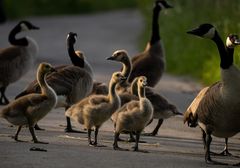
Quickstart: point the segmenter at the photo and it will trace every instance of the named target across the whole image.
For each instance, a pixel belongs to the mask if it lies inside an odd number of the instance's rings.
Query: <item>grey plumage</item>
[[[21,21],[12,29],[9,35],[9,41],[12,46],[7,48],[1,49],[0,52],[0,74],[1,72],[0,81],[0,89],[1,95],[0,104],[7,104],[10,102],[9,101],[5,95],[5,91],[9,84],[16,82],[18,80],[29,71],[32,67],[35,61],[36,56],[38,53],[38,46],[35,40],[29,37],[24,37],[17,39],[15,37],[19,32],[26,31],[34,29],[40,29],[29,22],[27,21]]]

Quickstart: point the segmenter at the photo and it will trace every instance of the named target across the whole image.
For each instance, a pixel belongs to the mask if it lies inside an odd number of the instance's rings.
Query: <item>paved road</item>
[[[21,132],[19,138],[26,141],[22,143],[15,142],[9,137],[15,133],[15,127],[10,127],[8,123],[4,120],[0,120],[0,167],[7,168],[23,167],[25,168],[60,167],[96,167],[115,168],[122,167],[127,168],[164,167],[176,167],[180,168],[193,167],[208,167],[204,161],[204,153],[199,128],[191,129],[184,125],[181,117],[174,117],[165,121],[157,137],[142,137],[140,138],[148,143],[141,143],[139,147],[149,153],[128,151],[126,152],[115,151],[112,149],[113,133],[113,126],[110,121],[106,122],[100,130],[99,137],[99,142],[107,147],[96,148],[87,146],[86,134],[64,134],[63,129],[65,124],[64,109],[55,109],[42,120],[38,123],[47,131],[37,131],[38,139],[50,142],[50,144],[46,145],[35,144],[30,142],[31,138],[29,131],[25,129]],[[37,63],[44,61],[50,62],[55,65],[70,63],[66,49],[66,36],[69,31],[78,32],[78,40],[75,48],[83,50],[94,69],[96,80],[107,82],[114,71],[119,70],[120,65],[113,62],[108,62],[104,59],[111,55],[116,49],[126,49],[131,56],[138,52],[137,44],[140,33],[143,29],[143,21],[140,15],[137,11],[131,11],[125,10],[115,12],[99,14],[74,16],[44,17],[38,17],[26,18],[41,28],[41,30],[30,33],[39,42],[40,52],[36,65],[30,72],[19,81],[9,87],[6,93],[11,99],[25,87],[34,77],[36,70]],[[190,79],[187,78],[165,75],[155,89],[162,94],[178,106],[182,113],[192,100],[201,86]],[[17,22],[12,21],[0,26],[0,31],[1,35],[0,46],[4,47],[8,46],[7,39],[8,32]],[[240,134],[230,139],[229,148],[233,154],[240,156]],[[219,151],[224,147],[223,139],[214,138],[212,147],[214,151]],[[48,152],[38,152],[28,151],[32,147],[40,147],[46,149]],[[238,161],[230,156],[226,158],[218,158],[230,163]],[[130,149],[133,144],[129,143],[120,143],[119,146]],[[145,129],[145,132],[151,131],[157,122],[155,122]],[[74,122],[76,129],[82,129],[82,127]]]

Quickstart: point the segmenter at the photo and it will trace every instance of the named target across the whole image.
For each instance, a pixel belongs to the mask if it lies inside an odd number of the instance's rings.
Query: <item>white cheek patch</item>
[[[204,33],[203,37],[211,39],[214,37],[215,33],[215,28],[213,27],[210,29],[209,30],[205,35]]]
[[[27,26],[25,25],[27,24],[22,23],[20,24],[21,30],[22,31],[28,31],[29,30]]]
[[[233,44],[229,37],[228,37],[226,41],[226,46],[229,48],[234,48],[235,44]]]

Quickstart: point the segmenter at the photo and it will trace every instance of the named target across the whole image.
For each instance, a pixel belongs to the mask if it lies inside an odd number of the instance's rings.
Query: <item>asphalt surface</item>
[[[153,137],[141,136],[141,140],[147,142],[138,144],[142,152],[133,152],[131,148],[134,144],[120,141],[119,146],[131,150],[129,151],[114,151],[112,147],[113,139],[113,124],[109,120],[100,128],[99,135],[99,143],[106,147],[88,147],[86,134],[64,133],[65,122],[64,109],[59,108],[53,110],[44,118],[38,123],[46,131],[36,131],[39,140],[50,142],[46,145],[40,144],[35,144],[31,142],[31,136],[27,128],[22,130],[18,138],[26,142],[16,142],[10,137],[15,133],[16,129],[4,120],[0,118],[0,167],[7,168],[23,167],[24,168],[79,167],[87,168],[94,167],[116,168],[121,167],[127,168],[164,167],[174,168],[199,167],[227,167],[223,166],[206,165],[204,161],[204,151],[201,139],[201,133],[199,128],[192,129],[183,124],[182,117],[176,116],[164,121],[157,136]],[[66,48],[66,34],[71,31],[78,33],[78,39],[75,48],[84,51],[89,61],[93,67],[96,80],[107,83],[111,76],[111,73],[120,69],[121,65],[113,62],[106,61],[105,58],[109,56],[117,49],[124,49],[128,51],[130,55],[137,54],[139,51],[137,46],[140,34],[144,27],[142,16],[136,11],[125,10],[113,12],[89,15],[60,16],[48,17],[37,17],[25,18],[41,28],[39,31],[32,31],[29,35],[35,38],[39,45],[40,51],[35,67],[21,79],[8,87],[6,95],[12,100],[29,82],[33,80],[36,72],[36,68],[39,62],[48,62],[54,65],[66,64],[70,64]],[[160,82],[156,87],[156,91],[165,96],[168,100],[177,105],[181,112],[185,110],[199,90],[201,86],[189,78],[183,77],[178,77],[165,74]],[[0,45],[2,48],[8,46],[7,38],[9,31],[18,21],[10,21],[0,26],[0,32],[1,36]],[[240,138],[239,134],[229,139],[229,149],[235,155],[240,157]],[[224,139],[213,137],[212,151],[220,152],[224,146]],[[239,158],[231,157],[212,157],[215,159],[230,163],[234,163],[239,162]],[[156,120],[150,125],[143,132],[149,132],[156,126]],[[31,151],[32,146],[46,150],[47,151]],[[74,122],[75,129],[82,130],[82,126]],[[127,135],[122,135],[123,138],[127,138]]]

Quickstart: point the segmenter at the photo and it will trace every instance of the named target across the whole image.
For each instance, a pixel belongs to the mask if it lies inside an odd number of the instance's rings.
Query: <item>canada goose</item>
[[[5,95],[6,88],[7,88],[9,84],[13,83],[20,79],[22,76],[26,74],[33,65],[35,60],[35,58],[38,53],[38,46],[35,40],[27,36],[22,38],[16,39],[16,35],[21,32],[26,31],[37,29],[40,29],[27,21],[20,21],[10,32],[8,39],[10,43],[12,46],[7,48],[1,49],[0,50],[0,74],[1,72],[0,81],[0,90],[1,94],[0,101],[0,105],[5,105],[9,103],[9,101]]]
[[[138,93],[139,99],[138,101],[134,100],[127,103],[118,110],[114,113],[116,113],[114,121],[116,122],[114,123],[115,127],[114,140],[113,146],[114,150],[120,150],[122,149],[118,147],[117,139],[118,141],[119,136],[122,131],[126,131],[135,132],[136,134],[136,142],[134,147],[134,151],[138,151],[138,144],[140,136],[140,134],[145,127],[152,118],[153,112],[153,107],[151,103],[145,96],[145,87],[147,83],[147,78],[143,76],[139,76],[137,84],[138,84]]]
[[[116,72],[114,73],[113,73],[112,77],[109,83],[109,94],[107,95],[91,95],[82,100],[76,104],[72,106],[66,111],[65,115],[84,125],[88,132],[88,141],[89,145],[97,146],[97,139],[98,131],[102,124],[110,118],[114,111],[115,112],[120,106],[120,99],[115,89],[116,86],[120,81],[125,79],[121,74],[120,72]],[[92,127],[95,127],[95,142],[91,141],[91,131]]]
[[[187,32],[190,34],[196,35],[205,38],[211,39],[217,45],[220,57],[221,81],[217,82],[211,86],[203,88],[196,97],[188,108],[184,114],[184,123],[187,122],[190,127],[195,127],[199,125],[202,131],[203,137],[202,135],[205,151],[205,159],[206,163],[221,164],[226,164],[224,163],[220,163],[212,160],[210,154],[210,146],[212,139],[211,135],[222,138],[225,138],[226,147],[225,149],[227,154],[227,138],[232,137],[240,131],[240,124],[239,120],[240,116],[239,110],[240,110],[239,102],[240,90],[240,72],[238,68],[233,64],[233,48],[236,44],[240,45],[238,37],[230,35],[227,39],[227,50],[224,45],[224,44],[215,27],[210,24],[202,24],[197,28]]]
[[[56,70],[49,64],[47,63],[41,63],[38,68],[37,73],[37,80],[41,88],[41,92],[39,93],[35,93],[27,95],[15,100],[2,109],[0,113],[0,116],[4,118],[9,122],[14,125],[17,125],[18,127],[17,131],[14,137],[15,140],[18,141],[18,135],[22,127],[22,126],[26,125],[29,126],[29,129],[33,139],[34,143],[43,143],[45,142],[40,142],[35,135],[34,128],[33,128],[36,123],[37,122],[45,116],[54,108],[57,102],[57,96],[53,89],[50,87],[46,81],[46,75]]]
[[[152,33],[150,41],[143,52],[137,55],[132,58],[132,72],[129,78],[129,82],[133,81],[135,77],[141,76],[146,76],[148,80],[148,86],[153,87],[157,84],[161,77],[165,69],[165,56],[163,44],[162,44],[160,36],[159,31],[158,19],[160,11],[165,8],[173,8],[164,0],[155,0],[155,5],[153,9],[152,26]]]
[[[68,43],[68,51],[72,64],[76,66],[84,68],[93,76],[93,72],[92,68],[88,62],[84,62],[84,57],[85,57],[83,52],[78,50],[79,51],[75,51],[73,45],[74,43],[75,45],[77,35],[76,33],[70,32],[68,35],[67,39]],[[91,94],[108,94],[108,88],[106,84],[105,83],[97,82],[99,81],[94,81],[92,90]],[[86,65],[84,67],[84,64],[88,64]]]
[[[129,101],[132,100],[137,99],[133,96],[135,95],[138,99],[138,89],[137,82],[134,82],[135,79],[133,80],[131,86],[128,81],[129,76],[131,73],[132,65],[129,57],[127,52],[124,50],[118,50],[114,52],[114,53],[111,57],[107,58],[107,60],[111,60],[119,62],[123,64],[122,73],[122,75],[126,77],[127,80],[119,84],[118,89],[118,90],[121,94],[119,95],[121,99],[122,105],[123,105]],[[146,96],[150,101],[153,105],[154,109],[153,119],[158,119],[158,123],[154,130],[150,133],[147,133],[143,135],[155,136],[158,132],[158,131],[162,124],[164,119],[167,119],[173,116],[178,115],[183,115],[178,110],[175,105],[172,104],[167,101],[164,97],[157,93],[151,88],[149,87],[145,87]],[[131,137],[130,140],[134,140]]]
[[[74,44],[76,41],[76,33],[69,33],[67,37],[67,45],[68,53],[72,61],[77,66],[69,65],[64,65],[56,67],[57,72],[49,74],[46,79],[49,84],[55,91],[58,96],[58,102],[55,108],[61,107],[65,107],[66,110],[73,104],[84,98],[91,93],[93,85],[93,73],[92,69],[90,65],[85,58],[83,52],[74,50]],[[40,88],[39,84],[35,81],[31,82],[26,89],[15,98],[17,98],[27,94],[34,93],[40,93]],[[72,132],[81,133],[81,131],[77,131],[72,129],[71,123],[69,117],[67,117],[67,126],[64,132]]]

